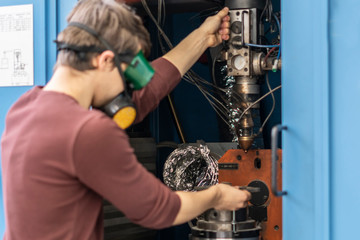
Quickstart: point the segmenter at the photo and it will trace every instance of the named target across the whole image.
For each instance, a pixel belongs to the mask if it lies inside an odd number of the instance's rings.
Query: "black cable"
[[[193,21],[198,18],[205,17],[207,17],[215,14],[220,10],[219,7],[214,7],[212,8],[206,9],[201,11],[193,16],[189,18],[189,21]]]
[[[216,86],[215,85],[208,82],[197,75],[193,70],[189,70],[183,77],[184,80],[196,86],[204,96],[210,104],[210,105],[214,110],[227,125],[229,125],[228,121],[224,119],[224,116],[228,117],[227,115],[229,111],[228,108],[223,105],[220,101],[210,94],[211,90],[207,89],[205,85],[209,87],[210,86],[220,89]],[[172,44],[161,27],[154,17],[149,8],[145,0],[141,0],[142,3],[145,10],[148,14],[158,29],[158,30],[166,43],[170,49],[174,48]],[[238,93],[234,92],[233,93],[238,96],[236,96],[235,100],[237,100],[237,98],[243,98],[240,96],[236,94]],[[225,93],[227,91],[221,90]],[[228,103],[230,102],[228,101],[224,101]],[[211,98],[212,100],[209,99]]]

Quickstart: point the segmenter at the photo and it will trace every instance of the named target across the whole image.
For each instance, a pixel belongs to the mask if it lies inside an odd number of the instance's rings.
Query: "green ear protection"
[[[148,84],[152,78],[155,72],[151,65],[146,59],[140,50],[135,56],[129,51],[124,52],[119,54],[114,51],[113,47],[94,30],[91,28],[81,23],[75,22],[70,22],[67,26],[75,26],[91,34],[99,40],[107,49],[100,49],[95,46],[78,46],[60,42],[56,42],[58,50],[71,50],[79,53],[94,52],[98,52],[100,53],[106,50],[111,50],[114,54],[114,58],[115,66],[117,67],[124,84],[124,91],[103,106],[98,108],[110,117],[123,129],[125,129],[132,125],[136,117],[136,108],[130,97],[127,87],[126,80],[132,89],[139,90]],[[120,66],[121,62],[127,63],[128,66],[123,73]]]
[[[142,88],[148,84],[153,76],[155,71],[146,59],[142,51],[139,51],[137,55],[133,58],[129,65],[124,72],[124,73],[126,80],[132,84],[134,89],[138,90]]]

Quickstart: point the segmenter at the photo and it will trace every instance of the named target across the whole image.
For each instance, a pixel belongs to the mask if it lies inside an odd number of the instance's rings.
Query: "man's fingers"
[[[230,36],[229,38],[229,35],[223,35],[222,34],[221,39],[226,41],[229,40]]]
[[[250,200],[252,196],[250,192],[246,191],[245,191],[247,195],[247,200],[249,201]]]
[[[247,207],[248,203],[246,202],[244,202],[238,205],[238,210],[239,208],[243,208]]]
[[[218,12],[216,16],[220,17],[220,19],[223,19],[226,15],[227,17],[227,15],[229,11],[230,10],[226,7],[225,7],[220,11]]]
[[[229,35],[230,31],[228,28],[224,28],[223,30],[223,28],[219,30],[219,34],[224,35]]]
[[[229,39],[230,29],[229,30],[230,26],[230,21],[229,23],[230,18],[227,14],[226,16],[222,18],[222,22],[220,26],[219,34],[221,35],[221,40],[225,40],[225,41]]]
[[[230,22],[226,21],[224,21],[221,25],[220,27],[224,29],[229,29],[230,27]]]
[[[243,192],[244,196],[244,201],[249,201],[251,198],[251,193],[245,190],[239,190]]]
[[[230,20],[230,16],[228,15],[222,18],[223,23],[224,22],[229,22]]]
[[[229,38],[230,31],[229,26],[230,28],[230,23],[226,21],[223,21],[221,25],[219,31],[220,36],[221,34],[221,39],[220,41],[224,40],[228,40]]]

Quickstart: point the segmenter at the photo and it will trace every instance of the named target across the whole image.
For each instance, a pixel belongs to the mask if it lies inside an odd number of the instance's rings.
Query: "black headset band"
[[[93,45],[89,46],[81,46],[70,44],[64,42],[60,42],[55,40],[54,42],[56,43],[58,52],[59,51],[62,50],[71,50],[77,52],[89,52],[100,53],[106,50],[107,49],[100,48]]]
[[[74,26],[84,30],[89,33],[95,37],[109,50],[113,51],[115,54],[115,52],[111,45],[104,39],[93,29],[84,24],[77,22],[71,22],[67,25],[70,26]]]
[[[54,42],[56,43],[58,52],[59,51],[64,50],[71,50],[71,51],[87,53],[88,52],[101,53],[107,50],[108,49],[100,48],[98,47],[93,45],[87,46],[81,46],[70,44],[64,42],[60,42],[56,40]],[[130,64],[135,56],[129,51],[123,53],[117,54],[118,57],[121,62],[126,62],[124,63]]]

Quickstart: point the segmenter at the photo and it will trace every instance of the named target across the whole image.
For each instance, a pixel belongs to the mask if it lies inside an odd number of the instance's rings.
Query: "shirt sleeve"
[[[156,108],[161,100],[172,91],[181,80],[181,75],[179,71],[172,63],[167,60],[163,58],[158,58],[151,63],[155,70],[155,74],[147,86],[140,90],[133,92],[132,99],[136,106],[137,110],[137,115],[135,123],[139,122],[144,119],[145,116]]]
[[[105,116],[96,116],[83,125],[78,134],[76,142],[74,146],[73,152],[75,168],[80,181],[93,190],[111,202],[133,222],[149,228],[163,228],[171,226],[180,208],[180,198],[153,175],[146,170],[137,160],[134,151],[131,147],[127,136],[125,132],[117,127],[115,123]]]

